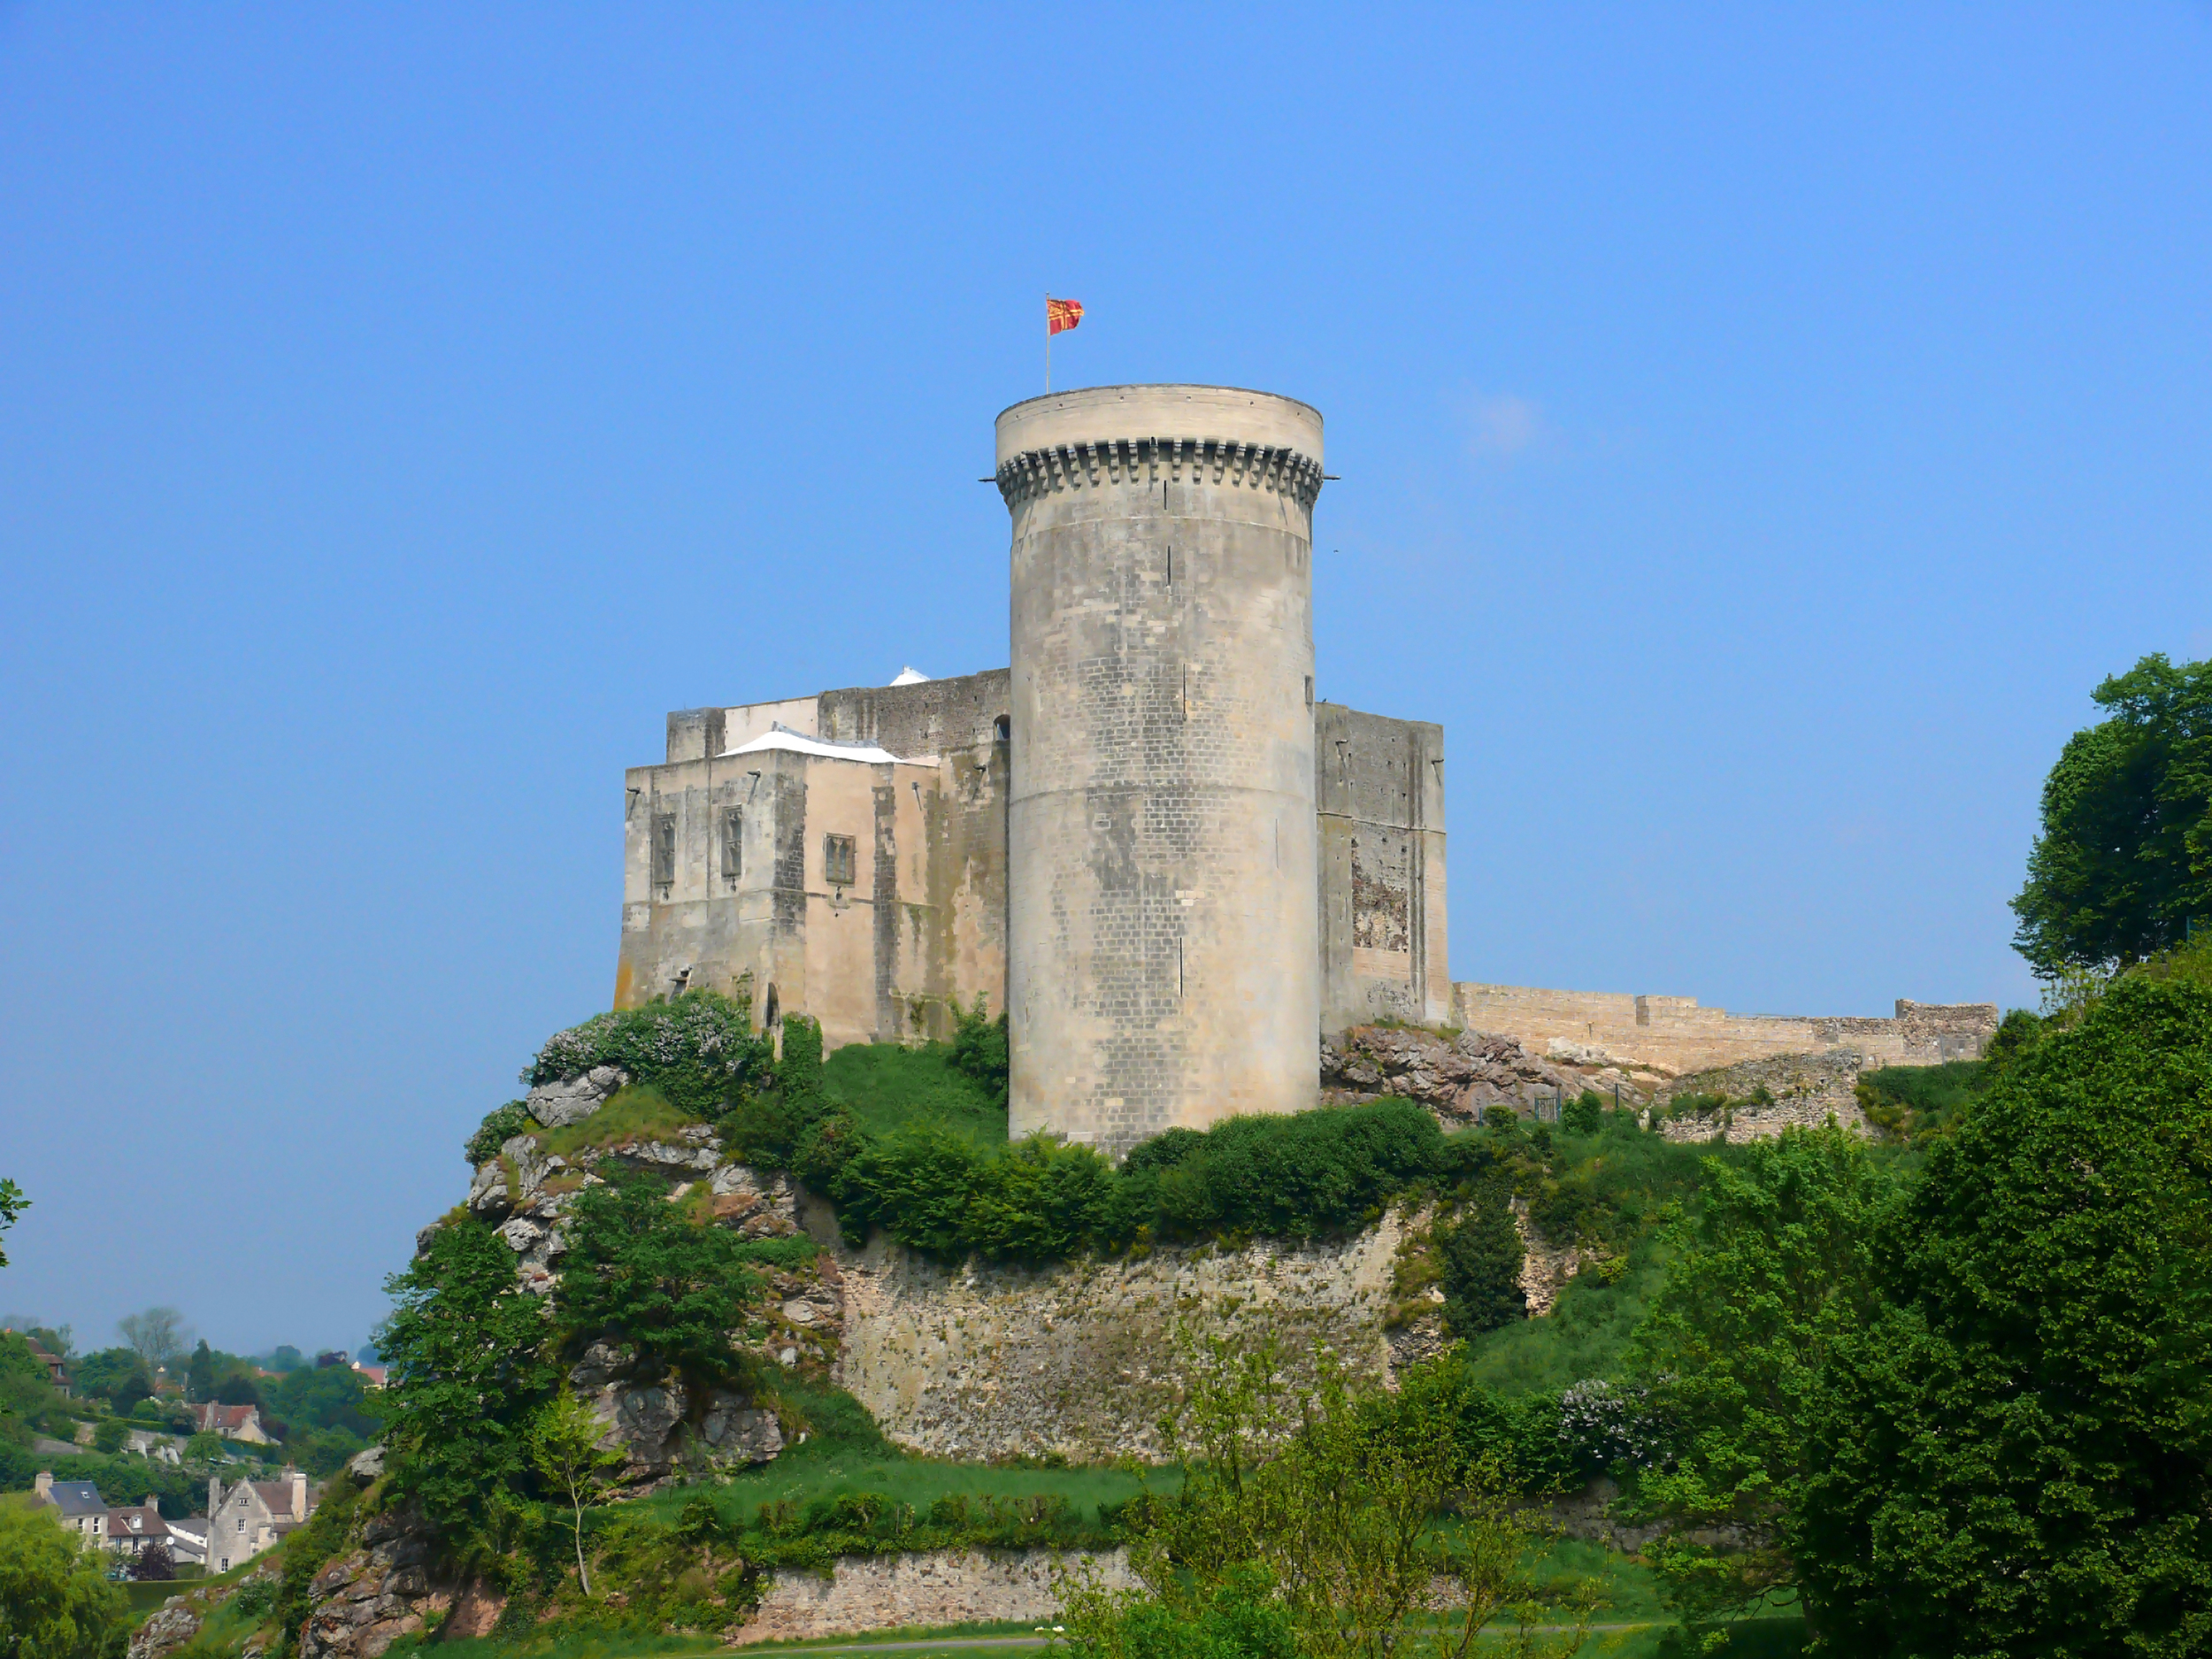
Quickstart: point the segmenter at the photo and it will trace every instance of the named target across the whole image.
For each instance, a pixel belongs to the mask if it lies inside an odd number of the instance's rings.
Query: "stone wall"
[[[1393,1360],[1385,1333],[1394,1258],[1407,1224],[1395,1213],[1351,1240],[1300,1248],[1256,1244],[1240,1249],[1161,1249],[1131,1261],[1084,1261],[1037,1270],[979,1264],[947,1269],[881,1240],[840,1259],[845,1329],[834,1380],[862,1401],[893,1440],[923,1453],[969,1460],[1056,1453],[1076,1463],[1162,1455],[1156,1422],[1175,1389],[1176,1329],[1231,1333],[1263,1321],[1294,1352],[1317,1335],[1369,1372],[1387,1375]]]
[[[1047,1620],[1057,1611],[1055,1573],[1077,1569],[1087,1559],[1099,1580],[1110,1588],[1134,1587],[1124,1551],[1085,1558],[1043,1551],[979,1552],[971,1550],[841,1557],[830,1576],[803,1571],[777,1570],[760,1607],[730,1643],[735,1647],[766,1641],[854,1634],[888,1629],[991,1621]]]
[[[1322,1000],[1321,1031],[1330,1036],[1380,1018],[1418,1023],[1442,1022],[1450,1017],[1452,987],[1448,978],[1442,728],[1431,723],[1394,719],[1325,703],[1315,706],[1315,790],[1317,815]]]
[[[1650,1068],[1671,1075],[1707,1070],[1763,1057],[1847,1050],[1863,1055],[1870,1064],[1924,1064],[1977,1057],[1999,1021],[1994,1004],[1932,1005],[1899,999],[1893,1018],[1753,1016],[1701,1007],[1694,998],[1564,991],[1463,982],[1452,986],[1452,1023],[1470,1030],[1513,1036],[1538,1052],[1572,1061]]]

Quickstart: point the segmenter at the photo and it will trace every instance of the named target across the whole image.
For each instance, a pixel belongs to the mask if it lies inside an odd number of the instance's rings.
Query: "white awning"
[[[732,758],[755,753],[781,750],[819,757],[853,761],[870,764],[908,764],[879,747],[867,744],[835,742],[806,736],[778,723],[766,733],[733,749],[726,750],[719,758]]]

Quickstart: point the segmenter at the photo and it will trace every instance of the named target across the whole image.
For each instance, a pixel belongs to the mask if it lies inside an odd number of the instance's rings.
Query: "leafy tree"
[[[1561,1110],[1562,1127],[1572,1133],[1596,1134],[1602,1126],[1605,1107],[1604,1098],[1594,1090],[1585,1089],[1572,1101],[1565,1102]]]
[[[29,1205],[29,1201],[23,1194],[19,1185],[12,1179],[0,1179],[0,1234],[13,1226]],[[4,1245],[0,1247],[0,1267],[6,1267],[8,1262]]]
[[[276,1347],[266,1358],[265,1368],[273,1372],[288,1373],[300,1369],[307,1363],[305,1357],[296,1347],[288,1344]]]
[[[275,1382],[268,1390],[267,1402],[294,1430],[318,1431],[342,1429],[357,1437],[373,1437],[377,1430],[376,1419],[368,1409],[367,1387],[359,1375],[349,1367],[336,1365],[296,1369]]]
[[[742,1241],[733,1233],[701,1220],[691,1208],[669,1202],[666,1180],[649,1172],[629,1171],[611,1161],[601,1165],[604,1182],[579,1191],[566,1216],[568,1247],[555,1298],[564,1344],[572,1354],[603,1338],[629,1346],[645,1371],[677,1372],[695,1386],[710,1386],[742,1370],[737,1342],[760,1282],[743,1264]]]
[[[1004,1011],[994,1021],[987,1014],[987,998],[979,993],[972,1007],[963,1009],[955,999],[952,1007],[956,1020],[951,1055],[953,1066],[990,1089],[996,1104],[1004,1109],[1009,1100],[1010,1061],[1008,1018]]]
[[[103,1454],[112,1455],[120,1449],[127,1437],[129,1431],[127,1424],[121,1417],[109,1417],[99,1421],[94,1430],[94,1445],[96,1449]]]
[[[2041,831],[2031,853],[2026,883],[2011,904],[2020,921],[2015,944],[2041,977],[2055,978],[2070,968],[2099,970],[2138,961],[2184,941],[2190,921],[2212,918],[2212,661],[2176,665],[2155,653],[2100,685],[2092,695],[2108,717],[2070,738],[2043,786]]]
[[[0,1509],[0,1654],[10,1659],[117,1659],[125,1650],[127,1610],[121,1592],[103,1578],[100,1553],[81,1549],[76,1540],[62,1530],[50,1509]]]
[[[1471,1337],[1527,1317],[1526,1297],[1520,1283],[1525,1252],[1502,1187],[1494,1185],[1478,1197],[1455,1225],[1440,1230],[1440,1249],[1447,1325],[1455,1336]]]
[[[2178,1655],[2212,1648],[2212,1423],[2205,1384],[2212,1360],[2212,965],[2200,959],[2123,976],[2070,1030],[2047,1036],[1929,1156],[1925,1175],[1884,1236],[1877,1259],[1888,1310],[1839,1347],[1804,1452],[1800,1515],[1792,1535],[1811,1614],[1833,1646],[1865,1655],[2027,1654]]]
[[[189,1336],[180,1313],[175,1308],[157,1307],[119,1319],[118,1330],[127,1346],[137,1355],[150,1376],[182,1358]]]
[[[166,1545],[156,1540],[136,1554],[131,1566],[130,1578],[136,1582],[165,1582],[176,1579],[175,1563]]]
[[[1532,1535],[1502,1492],[1494,1466],[1465,1459],[1442,1367],[1417,1367],[1395,1397],[1358,1382],[1319,1347],[1311,1354],[1312,1385],[1294,1383],[1271,1343],[1242,1352],[1218,1340],[1186,1351],[1189,1385],[1184,1402],[1163,1426],[1187,1469],[1183,1487],[1169,1499],[1148,1495],[1134,1529],[1129,1561],[1143,1589],[1118,1595],[1079,1576],[1064,1598],[1064,1621],[1078,1652],[1101,1656],[1165,1653],[1299,1654],[1311,1659],[1381,1659],[1424,1647],[1441,1659],[1463,1659],[1502,1615],[1517,1610],[1520,1628],[1507,1652],[1571,1654],[1582,1645],[1593,1601],[1581,1598],[1578,1627],[1555,1643],[1538,1642],[1519,1563]],[[1458,1594],[1464,1620],[1432,1623],[1427,1611],[1440,1578]],[[1196,1633],[1212,1630],[1225,1644],[1210,1649],[1194,1645]],[[1448,1500],[1458,1511],[1448,1529],[1435,1523]]]
[[[1807,1425],[1823,1404],[1829,1358],[1873,1320],[1879,1304],[1870,1252],[1894,1188],[1862,1139],[1831,1124],[1741,1148],[1735,1161],[1707,1160],[1701,1200],[1674,1232],[1675,1254],[1651,1316],[1637,1337],[1636,1363],[1649,1383],[1655,1409],[1674,1427],[1675,1463],[1642,1477],[1641,1494],[1670,1529],[1647,1553],[1668,1586],[1670,1601],[1689,1627],[1745,1612],[1795,1579],[1795,1563],[1781,1532],[1796,1512],[1808,1471]],[[1694,1540],[1700,1531],[1744,1528],[1750,1547],[1725,1553]]]
[[[602,1446],[607,1425],[565,1388],[541,1409],[530,1430],[529,1450],[533,1465],[548,1486],[572,1507],[573,1540],[580,1585],[586,1596],[591,1593],[588,1573],[581,1542],[582,1508],[600,1492],[605,1473],[625,1463],[624,1453]]]
[[[188,1461],[211,1461],[222,1454],[221,1438],[211,1431],[198,1431],[189,1436],[183,1449],[183,1455]]]
[[[152,1394],[152,1379],[142,1359],[129,1348],[113,1348],[84,1356],[73,1367],[73,1382],[78,1394],[106,1399],[114,1410],[127,1414],[136,1402]]]
[[[215,1363],[213,1355],[205,1339],[198,1340],[188,1363],[186,1380],[188,1399],[196,1402],[205,1402],[210,1397],[215,1386]]]
[[[399,1484],[419,1499],[428,1517],[454,1538],[495,1536],[506,1519],[511,1494],[525,1470],[526,1423],[554,1386],[555,1371],[542,1354],[549,1332],[546,1303],[517,1286],[513,1253],[497,1233],[480,1221],[470,1217],[438,1226],[410,1267],[385,1282],[396,1308],[377,1335],[390,1379],[377,1402]]]
[[[260,1380],[244,1367],[227,1370],[215,1389],[215,1402],[229,1405],[251,1405],[266,1411],[269,1405]]]

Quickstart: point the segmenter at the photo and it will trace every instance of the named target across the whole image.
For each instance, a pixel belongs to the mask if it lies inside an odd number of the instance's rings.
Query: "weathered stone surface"
[[[752,1406],[740,1396],[718,1392],[712,1396],[699,1425],[699,1440],[710,1459],[723,1465],[741,1463],[757,1464],[772,1461],[784,1448],[784,1437],[774,1412]]]
[[[532,1116],[544,1127],[554,1128],[578,1122],[592,1115],[629,1079],[626,1073],[613,1066],[599,1066],[576,1078],[534,1087],[523,1102]]]
[[[385,1472],[385,1448],[378,1444],[350,1457],[346,1466],[347,1474],[358,1486],[365,1487],[372,1484]]]
[[[1318,1336],[1354,1366],[1387,1377],[1392,1357],[1383,1328],[1390,1301],[1394,1258],[1407,1225],[1396,1213],[1347,1241],[1296,1248],[1261,1243],[1237,1249],[1161,1249],[1133,1261],[1077,1261],[1042,1270],[979,1263],[949,1269],[880,1240],[841,1259],[846,1326],[834,1379],[861,1400],[895,1441],[933,1455],[973,1459],[1057,1453],[1077,1462],[1162,1455],[1156,1420],[1177,1385],[1176,1328],[1228,1333],[1267,1325],[1294,1353]]]
[[[310,1581],[308,1614],[300,1638],[299,1659],[379,1659],[400,1637],[422,1632],[432,1615],[444,1612],[452,1604],[450,1591],[432,1582],[427,1571],[431,1540],[419,1516],[403,1508],[370,1516],[359,1525],[354,1548],[334,1557]]]
[[[783,1436],[773,1414],[733,1394],[718,1391],[709,1396],[693,1425],[689,1391],[676,1378],[641,1379],[632,1376],[632,1356],[625,1350],[603,1340],[591,1345],[570,1372],[571,1387],[604,1426],[600,1443],[607,1451],[622,1451],[626,1460],[618,1477],[625,1489],[635,1494],[672,1483],[680,1476],[772,1461],[783,1449]]]
[[[1135,1587],[1123,1551],[1086,1558],[1044,1551],[995,1552],[951,1551],[839,1558],[831,1575],[778,1569],[758,1609],[730,1641],[739,1646],[773,1640],[859,1633],[881,1629],[985,1621],[1047,1620],[1058,1608],[1054,1573],[1087,1558],[1101,1582],[1111,1589]]]
[[[1861,1072],[1884,1063],[1855,1050],[1839,1049],[1820,1053],[1759,1058],[1677,1078],[1661,1090],[1657,1103],[1663,1108],[1681,1095],[1726,1095],[1730,1102],[1725,1108],[1703,1114],[1663,1118],[1661,1131],[1669,1140],[1744,1141],[1776,1136],[1789,1126],[1816,1126],[1832,1116],[1842,1126],[1865,1133],[1865,1119],[1854,1091]],[[1762,1089],[1770,1097],[1765,1102],[1752,1099]]]
[[[1324,1101],[1341,1104],[1400,1095],[1428,1107],[1448,1129],[1478,1121],[1486,1106],[1509,1105],[1522,1116],[1550,1116],[1556,1103],[1592,1088],[1611,1100],[1617,1084],[1623,1105],[1642,1105],[1647,1084],[1608,1065],[1579,1066],[1538,1058],[1515,1039],[1469,1031],[1450,1037],[1420,1027],[1366,1025],[1352,1028],[1339,1043],[1322,1045],[1321,1078]]]
[[[188,1603],[184,1595],[173,1596],[151,1614],[132,1636],[127,1647],[128,1659],[162,1659],[190,1640],[200,1629],[202,1618]]]

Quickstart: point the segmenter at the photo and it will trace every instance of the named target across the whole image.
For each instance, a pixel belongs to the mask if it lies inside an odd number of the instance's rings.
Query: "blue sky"
[[[1886,1013],[1892,998],[2033,1000],[2008,937],[2040,778],[2099,679],[2150,651],[2212,655],[2207,206],[2212,203],[2212,12],[2201,5],[1702,4],[1392,9],[54,6],[0,7],[0,1161],[36,1204],[9,1240],[0,1310],[66,1320],[100,1343],[123,1311],[171,1302],[223,1347],[358,1343],[416,1230],[464,1191],[459,1142],[545,1034],[604,1005],[614,975],[622,767],[656,758],[665,710],[1004,664],[1006,522],[987,472],[995,411],[1041,389],[1042,291],[1081,297],[1087,319],[1055,350],[1056,384],[1211,380],[1287,392],[1325,411],[1330,466],[1315,559],[1320,694],[1448,728],[1455,978],[1678,995],[1751,1012]]]

